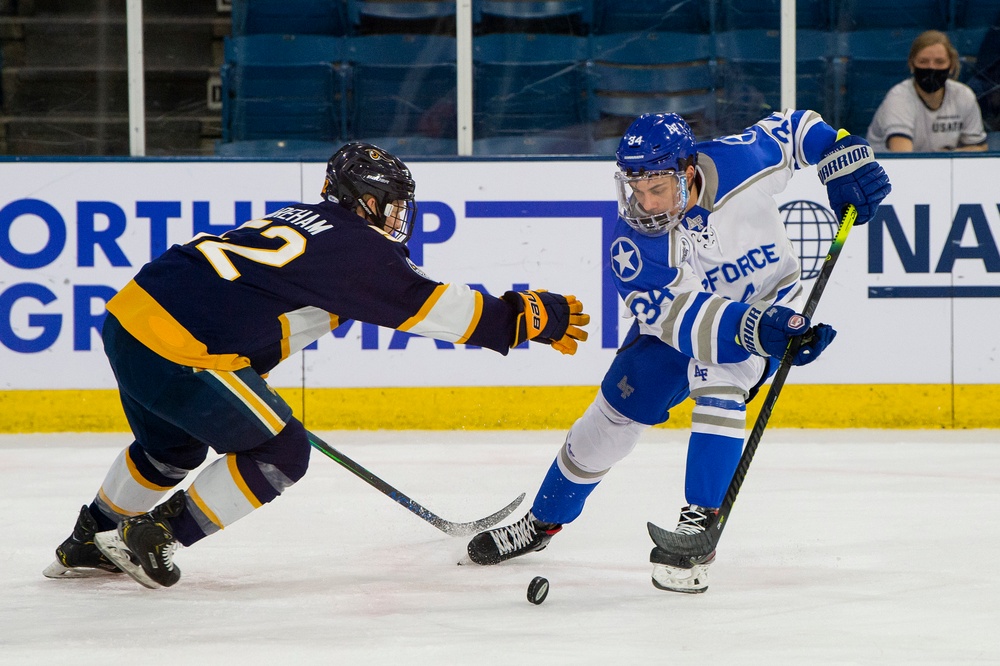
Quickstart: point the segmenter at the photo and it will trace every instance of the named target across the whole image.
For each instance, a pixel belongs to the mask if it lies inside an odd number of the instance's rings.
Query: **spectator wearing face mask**
[[[912,77],[896,85],[890,90],[877,110],[867,132],[867,139],[876,151],[907,152],[969,151],[987,151],[987,138],[984,130],[981,112],[974,92],[966,85],[956,80],[960,67],[957,51],[945,33],[931,29],[919,35],[911,45],[908,62]]]

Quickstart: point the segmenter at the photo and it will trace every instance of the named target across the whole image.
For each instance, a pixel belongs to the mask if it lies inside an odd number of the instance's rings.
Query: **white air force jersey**
[[[665,235],[653,238],[637,232],[619,218],[611,248],[611,265],[620,294],[639,321],[641,333],[655,336],[686,354],[705,363],[731,363],[749,359],[749,353],[736,342],[741,318],[751,303],[775,303],[789,305],[801,292],[799,259],[787,236],[773,195],[783,191],[795,170],[817,163],[823,152],[835,142],[837,132],[812,111],[788,111],[771,115],[740,134],[697,144],[700,185],[698,200],[678,226]]]

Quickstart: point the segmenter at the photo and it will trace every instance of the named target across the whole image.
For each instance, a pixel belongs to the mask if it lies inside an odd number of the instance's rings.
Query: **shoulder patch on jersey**
[[[406,262],[411,269],[417,274],[426,279],[430,279],[417,265],[413,263],[409,257],[406,257]]]
[[[642,268],[642,258],[638,247],[632,240],[626,237],[619,237],[612,242],[610,252],[612,269],[622,282],[628,282],[636,278]]]
[[[741,134],[737,134],[725,136],[714,139],[714,141],[730,145],[742,145],[754,143],[757,137],[755,132],[751,129],[749,129]]]
[[[677,254],[676,265],[679,266],[687,261],[693,255],[693,248],[690,240],[685,235],[677,234],[676,238]]]

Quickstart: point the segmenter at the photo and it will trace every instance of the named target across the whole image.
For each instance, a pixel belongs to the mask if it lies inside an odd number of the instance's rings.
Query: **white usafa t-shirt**
[[[887,140],[893,136],[904,136],[912,139],[914,152],[933,152],[949,150],[964,146],[982,144],[986,139],[981,113],[975,94],[967,85],[950,79],[946,81],[944,98],[941,106],[936,110],[930,110],[918,95],[913,77],[897,84],[890,90],[877,110],[867,133],[866,139],[876,151],[887,151]]]

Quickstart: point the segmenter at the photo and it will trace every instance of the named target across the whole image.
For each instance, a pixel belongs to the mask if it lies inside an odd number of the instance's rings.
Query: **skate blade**
[[[57,560],[43,570],[42,575],[51,579],[63,579],[94,578],[114,576],[121,572],[113,572],[98,568],[88,567],[67,567]]]
[[[157,589],[163,587],[148,576],[141,567],[134,559],[134,556],[115,529],[95,534],[95,544],[99,550],[125,573],[141,585],[149,589]]]

